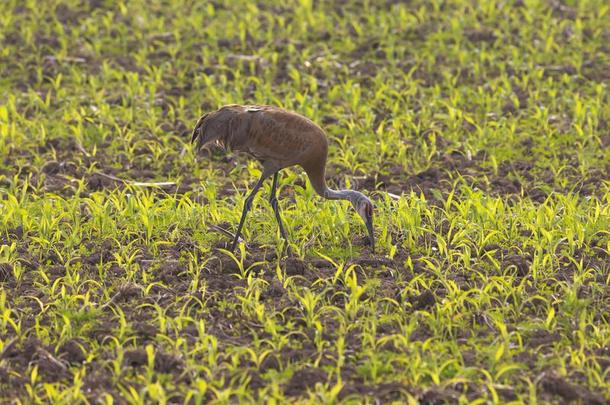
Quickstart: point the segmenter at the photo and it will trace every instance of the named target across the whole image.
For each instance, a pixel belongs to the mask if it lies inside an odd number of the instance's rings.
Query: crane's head
[[[363,220],[365,223],[369,234],[370,242],[373,253],[375,252],[375,243],[373,225],[373,220],[374,206],[371,200],[367,197],[360,193],[358,193],[353,196],[355,197],[350,199],[354,208]]]

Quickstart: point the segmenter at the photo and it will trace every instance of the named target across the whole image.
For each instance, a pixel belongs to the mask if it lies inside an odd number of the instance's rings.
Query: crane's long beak
[[[367,216],[366,219],[366,225],[369,235],[372,252],[374,255],[375,251],[375,242],[373,224],[373,220],[372,216]]]

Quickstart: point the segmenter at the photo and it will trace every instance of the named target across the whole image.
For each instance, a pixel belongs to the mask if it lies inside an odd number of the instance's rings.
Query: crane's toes
[[[220,240],[212,246],[216,249],[222,249],[231,251],[233,246],[231,245],[233,245],[232,241],[228,240]],[[240,238],[239,243],[244,243],[246,250],[250,248],[248,244]],[[238,248],[238,244],[235,250],[239,250]]]
[[[212,246],[216,249],[222,249],[226,250],[230,249],[231,245],[231,241],[219,240]]]
[[[233,246],[235,239],[235,234],[224,228],[229,225],[226,223],[222,223],[225,227],[218,225],[211,224],[207,227],[212,231],[215,231],[228,237],[233,241],[232,243],[223,241],[219,241],[213,246],[218,249],[234,250],[238,246]],[[238,237],[237,243],[244,243],[247,249],[249,247],[242,237]]]

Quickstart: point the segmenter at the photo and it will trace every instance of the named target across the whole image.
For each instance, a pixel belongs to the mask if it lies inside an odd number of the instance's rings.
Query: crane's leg
[[[264,181],[269,175],[265,171],[261,176],[259,180],[251,192],[248,196],[245,201],[244,206],[238,228],[236,233],[230,250],[233,252],[237,245],[246,216],[251,207],[254,197],[261,187]]]
[[[279,227],[280,233],[286,244],[288,247],[288,238],[281,218],[278,201],[276,196],[276,192],[279,172],[276,172],[274,175],[273,181],[270,198],[269,200],[273,208]]]

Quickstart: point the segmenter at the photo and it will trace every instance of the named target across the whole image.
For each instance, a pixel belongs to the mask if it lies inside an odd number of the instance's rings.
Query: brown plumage
[[[215,111],[203,115],[198,121],[193,131],[192,142],[197,142],[199,149],[207,144],[215,142],[226,149],[246,152],[261,162],[263,166],[263,174],[247,199],[233,244],[232,249],[236,246],[246,215],[251,206],[252,200],[265,179],[274,174],[274,179],[270,198],[282,236],[287,241],[287,237],[282,223],[276,198],[277,176],[278,171],[284,168],[297,165],[303,167],[315,191],[326,199],[348,199],[365,222],[369,231],[371,243],[374,252],[374,244],[372,224],[373,206],[370,200],[361,193],[351,190],[333,190],[327,187],[325,180],[325,170],[328,148],[326,133],[316,124],[302,115],[273,106],[245,105],[227,105]]]

